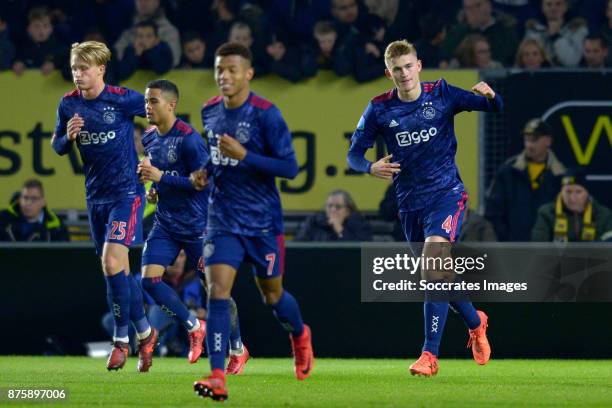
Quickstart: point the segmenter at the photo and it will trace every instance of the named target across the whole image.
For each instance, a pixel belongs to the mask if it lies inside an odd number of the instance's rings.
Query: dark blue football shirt
[[[183,238],[196,238],[203,235],[206,225],[209,188],[199,191],[195,190],[189,179],[190,173],[203,167],[207,164],[209,157],[204,141],[199,133],[187,123],[178,118],[171,129],[165,135],[161,135],[156,127],[147,130],[143,136],[142,141],[145,151],[153,166],[162,171],[163,175],[159,183],[155,184],[158,194],[158,201],[154,221],[171,235]]]
[[[221,95],[206,102],[202,110],[202,120],[210,151],[211,160],[209,167],[212,174],[213,184],[210,198],[208,231],[219,230],[247,236],[261,236],[283,234],[283,226],[281,202],[274,175],[264,172],[245,162],[224,157],[217,147],[219,137],[226,133],[239,141],[249,153],[254,153],[263,157],[273,158],[295,163],[297,167],[291,135],[279,109],[267,100],[251,92],[246,102],[238,108],[230,109],[225,107]]]
[[[363,158],[367,149],[373,146],[377,137],[383,137],[389,154],[393,154],[392,161],[400,163],[401,171],[395,175],[393,180],[399,211],[412,211],[424,208],[439,195],[452,190],[463,191],[464,187],[455,162],[457,143],[454,127],[454,116],[463,111],[500,111],[504,105],[498,92],[493,100],[450,85],[443,78],[435,82],[421,82],[422,92],[417,100],[405,103],[399,99],[395,88],[372,99],[366,108],[352,137],[348,158],[350,166],[358,171],[369,172],[371,163]]]
[[[113,202],[143,193],[144,189],[138,178],[136,171],[138,162],[134,139],[133,116],[145,116],[144,98],[142,94],[127,88],[107,85],[97,98],[90,100],[84,99],[78,89],[64,95],[58,107],[53,148],[59,154],[68,154],[73,143],[67,140],[67,124],[76,112],[84,121],[84,125],[76,139],[76,143],[84,165],[86,196],[89,203],[98,204]]]

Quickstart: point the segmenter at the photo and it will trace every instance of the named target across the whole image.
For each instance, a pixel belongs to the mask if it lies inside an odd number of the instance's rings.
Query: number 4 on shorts
[[[444,221],[441,226],[442,229],[448,234],[449,234],[452,228],[452,218],[453,218],[450,214]]]

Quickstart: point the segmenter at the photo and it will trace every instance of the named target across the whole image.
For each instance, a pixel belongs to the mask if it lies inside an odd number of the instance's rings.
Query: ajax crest
[[[169,163],[175,163],[177,160],[177,155],[176,150],[171,148],[171,149],[168,150],[167,158]]]
[[[423,117],[426,119],[430,120],[434,118],[436,114],[436,113],[435,109],[431,106],[425,106],[422,112]]]
[[[114,123],[114,122],[116,118],[115,114],[114,109],[113,107],[104,107],[103,119],[105,123],[110,124]]]
[[[250,124],[246,122],[239,122],[237,127],[236,134],[236,138],[241,144],[245,144],[246,143],[250,140]]]

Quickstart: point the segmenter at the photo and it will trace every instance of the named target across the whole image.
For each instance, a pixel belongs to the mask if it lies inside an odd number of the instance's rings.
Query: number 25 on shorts
[[[109,239],[116,240],[122,240],[125,238],[126,234],[126,222],[122,221],[121,222],[117,221],[112,221],[112,228],[110,233],[109,234]]]

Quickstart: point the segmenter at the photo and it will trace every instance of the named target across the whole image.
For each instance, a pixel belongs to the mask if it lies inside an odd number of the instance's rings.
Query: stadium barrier
[[[99,323],[107,309],[104,280],[92,246],[88,244],[60,244],[18,245],[0,244],[3,282],[0,286],[0,326],[4,335],[0,337],[0,354],[84,353],[83,343],[107,339]],[[422,342],[422,305],[418,303],[362,303],[360,299],[360,246],[353,244],[340,245],[300,244],[290,242],[287,246],[285,285],[295,296],[302,307],[304,318],[312,327],[315,351],[319,357],[395,357],[411,359],[418,355]],[[611,303],[490,303],[476,305],[489,313],[489,334],[495,358],[612,358],[612,327],[609,323]],[[274,319],[271,312],[262,302],[249,269],[242,267],[233,294],[239,307],[243,338],[254,356],[289,356],[290,350],[286,335]],[[443,357],[470,358],[471,352],[465,349],[467,331],[459,317],[450,312],[442,347]],[[130,252],[133,270],[138,268],[140,248]]]

